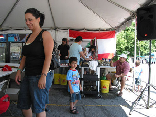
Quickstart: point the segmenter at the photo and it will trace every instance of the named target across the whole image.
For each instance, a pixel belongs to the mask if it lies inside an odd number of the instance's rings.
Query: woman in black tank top
[[[48,82],[45,82],[50,78],[46,79],[49,69],[52,57],[52,53],[54,45],[53,39],[50,33],[47,31],[42,30],[42,28],[44,21],[44,14],[40,13],[41,12],[34,8],[30,8],[26,10],[25,15],[25,20],[26,24],[28,27],[32,32],[27,38],[24,46],[22,50],[22,54],[23,56],[19,67],[17,70],[17,72],[15,80],[17,84],[20,84],[21,78],[21,72],[25,67],[25,76],[22,81],[21,85],[20,94],[19,92],[18,108],[22,109],[23,114],[26,116],[32,116],[32,111],[34,112],[40,116],[45,117],[46,115],[44,110],[45,106],[45,103],[47,98],[43,98],[39,96],[42,94],[46,94],[42,97],[47,97],[50,86],[47,86]],[[41,105],[37,106],[36,105],[38,104],[35,103],[40,102],[39,104]],[[38,83],[32,83],[32,81],[36,81]],[[30,99],[34,98],[34,100],[33,101]],[[32,110],[31,112],[31,106],[32,108],[33,106]],[[31,83],[32,84],[34,85],[32,87]],[[23,105],[27,105],[28,106],[23,106]],[[43,105],[42,106],[42,107],[39,106]]]

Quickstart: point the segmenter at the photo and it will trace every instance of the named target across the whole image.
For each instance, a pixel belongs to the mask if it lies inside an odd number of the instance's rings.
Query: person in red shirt
[[[124,88],[126,80],[125,76],[127,75],[130,70],[130,66],[128,62],[126,61],[127,57],[127,55],[123,54],[121,54],[119,60],[118,60],[114,62],[111,60],[110,63],[111,68],[112,67],[116,67],[116,73],[110,73],[106,75],[106,79],[109,80],[110,80],[110,90],[113,90],[111,84],[111,79],[113,79],[113,80],[117,78],[121,78],[121,88],[119,93],[118,96],[122,96],[123,92],[122,92]]]

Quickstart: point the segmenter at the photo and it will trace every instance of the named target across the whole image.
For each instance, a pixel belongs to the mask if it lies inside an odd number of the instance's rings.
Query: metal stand
[[[89,74],[91,75],[84,74],[84,68],[90,68],[88,67],[81,67],[81,80],[82,92],[81,90],[82,97],[85,97],[84,93],[85,94],[96,94],[98,98],[99,98],[103,97],[100,95],[100,78],[98,74],[97,73],[96,71],[96,75],[93,75]],[[84,85],[85,85],[84,81],[87,81],[96,82],[96,90],[94,90],[84,91]]]
[[[144,99],[144,94],[145,90],[149,88],[150,87],[152,87],[156,90],[155,86],[151,84],[146,84],[146,86],[137,98],[133,103],[132,101],[132,107],[129,113],[130,116],[131,114],[131,113],[134,109],[139,103],[139,102],[142,98],[145,103],[146,109],[148,109],[154,105],[155,103],[156,105],[156,100],[153,104],[149,105],[150,104],[145,102],[147,101]],[[149,100],[149,99],[148,98],[148,100]]]
[[[142,98],[145,103],[147,109],[149,109],[149,107],[152,107],[156,102],[151,105],[149,105],[150,99],[150,89],[151,85],[156,91],[156,89],[151,83],[150,85],[151,71],[151,39],[150,42],[150,47],[149,60],[149,75],[148,84],[146,84],[146,86],[141,93],[137,98],[132,104],[132,108],[129,113],[130,116],[131,114],[131,113],[133,110],[135,106],[137,106],[140,100],[140,98],[141,100]],[[144,100],[143,97],[143,95],[145,91],[148,87],[148,98],[147,103],[146,105],[146,100]]]

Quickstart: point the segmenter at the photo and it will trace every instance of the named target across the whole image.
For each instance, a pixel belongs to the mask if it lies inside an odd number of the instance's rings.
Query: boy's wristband
[[[17,68],[17,72],[19,69],[22,73],[22,70],[19,68]]]

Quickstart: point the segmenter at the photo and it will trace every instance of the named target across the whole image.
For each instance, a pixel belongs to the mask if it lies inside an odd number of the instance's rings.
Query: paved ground
[[[132,87],[127,85],[123,95],[122,97],[117,97],[116,94],[118,90],[116,89],[106,94],[101,94],[102,96],[102,98],[97,98],[96,95],[85,95],[85,98],[82,98],[82,100],[78,102],[77,106],[79,113],[80,114],[74,115],[70,113],[69,112],[69,95],[67,91],[67,86],[55,85],[53,85],[50,91],[50,96],[49,94],[50,99],[50,103],[48,106],[48,108],[52,111],[48,112],[47,113],[47,117],[156,117],[155,110],[156,110],[156,106],[155,105],[151,108],[150,109],[146,109],[146,107],[144,101],[140,100],[138,105],[134,108],[130,116],[129,113],[132,108],[132,104],[140,93],[134,93],[131,91]],[[12,112],[15,117],[22,117],[21,111],[15,107],[17,106],[12,104],[11,104],[9,108]],[[155,90],[151,90],[151,98],[154,98],[155,98],[156,91]],[[1,117],[11,116],[8,110],[6,113],[4,113],[1,115],[0,116]],[[150,104],[156,102],[152,99],[150,100]],[[144,99],[148,100],[147,99],[147,98],[144,94]],[[146,96],[147,94],[147,90],[145,92]],[[146,103],[148,102],[146,101],[145,101]],[[35,117],[35,115],[32,116]]]
[[[132,108],[132,105],[140,93],[141,92],[132,92],[132,86],[131,88],[132,83],[132,79],[128,79],[130,80],[125,83],[127,83],[126,88],[122,97],[117,97],[116,94],[118,90],[116,89],[112,91],[107,94],[101,94],[103,98],[97,98],[96,96],[92,95],[84,95],[87,96],[80,101],[79,101],[77,105],[79,112],[79,114],[75,115],[69,113],[69,95],[67,91],[67,86],[55,85],[52,86],[50,93],[50,103],[48,107],[51,111],[47,113],[47,117],[71,117],[75,116],[80,117],[100,117],[98,116],[107,117],[156,117],[155,110],[156,112],[156,104],[154,104],[152,108],[146,109],[146,105],[148,98],[148,89],[145,90],[145,93],[137,105],[133,110],[133,113],[132,111],[130,116],[129,113]],[[10,109],[11,111],[15,117],[22,117],[22,114],[20,110],[16,108],[16,105],[12,104],[11,104],[8,111],[7,112],[0,115],[0,117],[7,117],[11,116],[11,115],[9,111]],[[144,72],[143,73],[142,81],[148,82],[148,69],[149,69],[147,64],[143,64],[142,67]],[[156,86],[156,82],[155,78],[156,74],[155,72],[156,66],[155,64],[151,66],[151,84],[152,84]],[[156,101],[156,90],[154,90],[151,86],[150,97],[150,105]],[[142,84],[143,88],[147,85],[145,84],[146,83]],[[145,101],[141,100],[144,99]],[[35,115],[32,116],[35,117]]]

